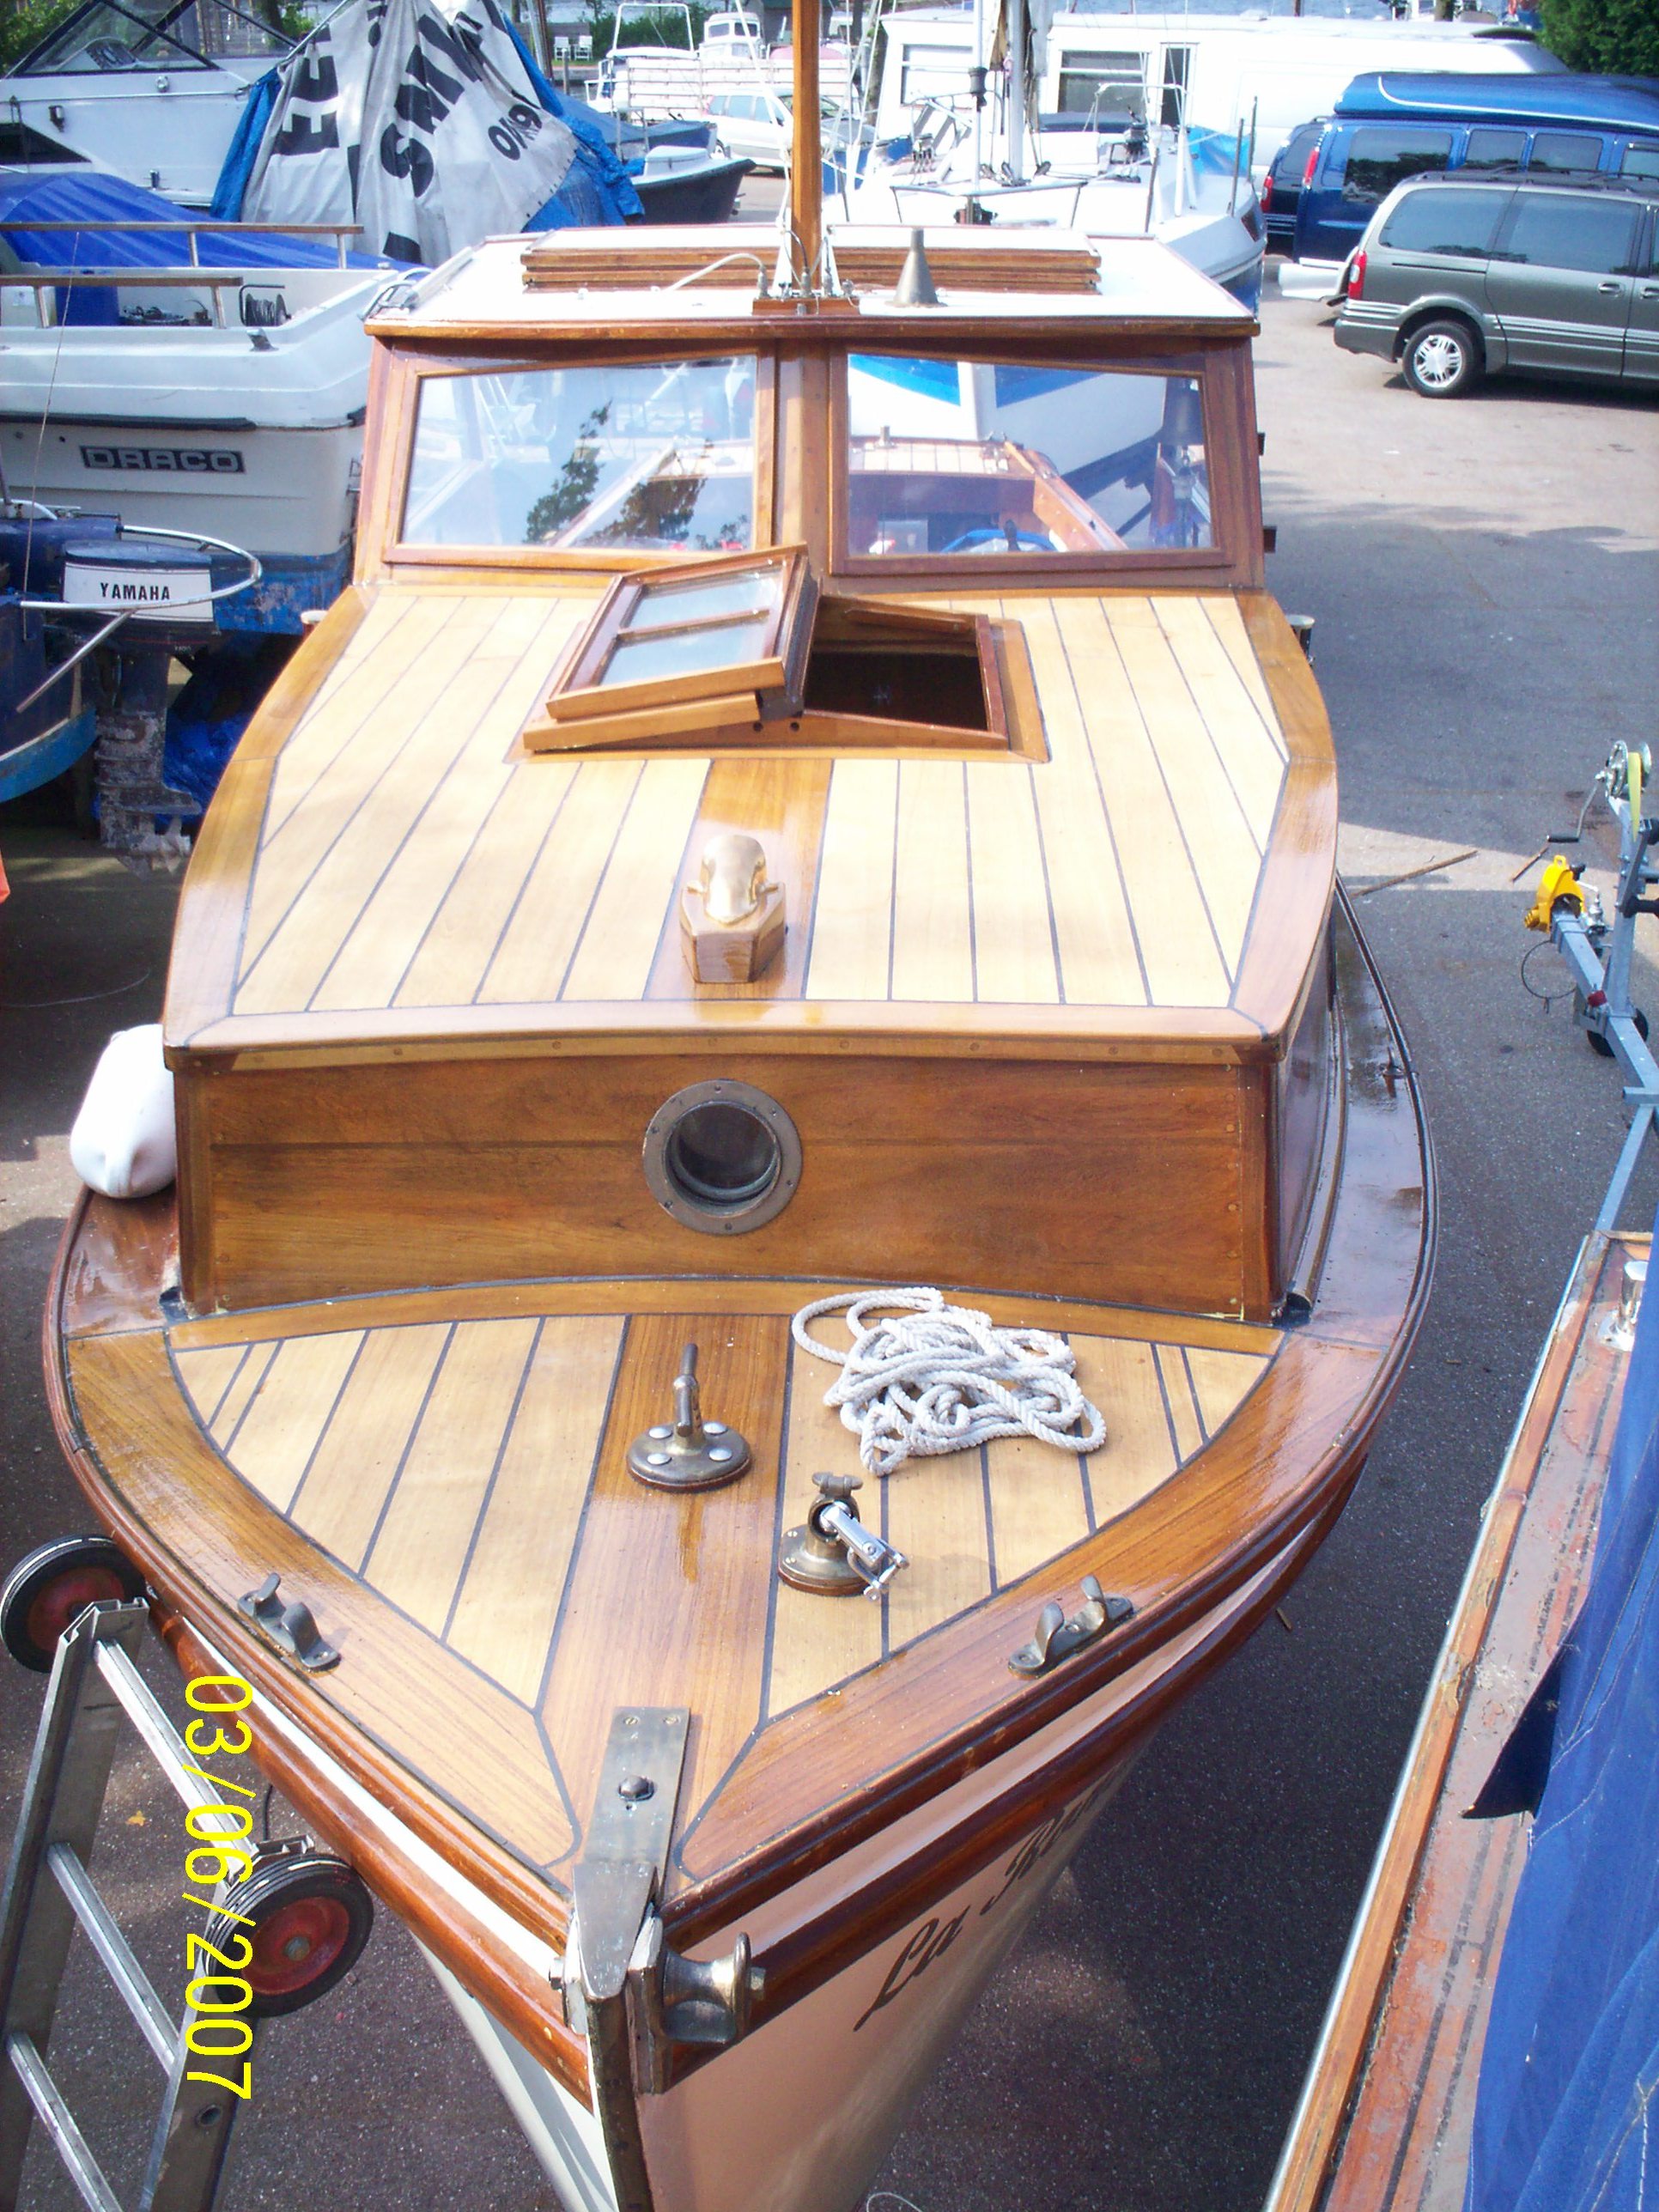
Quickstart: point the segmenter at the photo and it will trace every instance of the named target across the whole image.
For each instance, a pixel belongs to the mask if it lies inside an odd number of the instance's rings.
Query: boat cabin
[[[1291,1047],[1326,1022],[1334,771],[1299,653],[1264,591],[1245,312],[1155,246],[929,241],[941,305],[897,307],[900,248],[878,233],[837,242],[854,302],[802,314],[753,298],[766,236],[726,230],[665,242],[627,295],[607,294],[598,245],[486,246],[381,316],[356,585],[316,642],[338,657],[315,698],[237,756],[185,902],[167,1018],[191,1165],[182,1229],[183,1294],[195,1310],[541,1273],[856,1273],[869,1267],[869,1206],[878,1207],[891,1278],[963,1280],[1267,1320],[1290,1289],[1323,1110]],[[800,1139],[799,1178],[740,1196],[775,1153],[755,1130],[731,1189],[654,1190],[640,1149],[652,1117],[685,1087],[712,1079],[775,1102]],[[738,975],[699,974],[683,915],[712,842],[757,840],[783,915],[775,949]]]

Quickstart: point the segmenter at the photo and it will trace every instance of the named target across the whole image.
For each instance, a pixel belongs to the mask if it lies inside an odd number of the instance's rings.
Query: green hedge
[[[1545,42],[1573,70],[1620,75],[1659,76],[1659,0],[1542,0]]]

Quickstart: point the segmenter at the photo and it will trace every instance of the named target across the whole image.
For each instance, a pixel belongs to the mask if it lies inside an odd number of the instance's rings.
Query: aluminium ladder
[[[192,1771],[187,1748],[133,1664],[148,1617],[143,1601],[89,1606],[58,1641],[0,1909],[0,2212],[15,2212],[31,2124],[38,2116],[84,2203],[96,2212],[123,2210],[46,2068],[44,2055],[76,1923],[82,1929],[167,2076],[167,2087],[135,2212],[209,2212],[219,2185],[239,2100],[222,2088],[186,2078],[192,2065],[209,2071],[216,2062],[193,2059],[185,2040],[198,2017],[193,2008],[176,2027],[86,1871],[101,1814],[122,1715],[129,1719],[186,1808],[225,1802]]]

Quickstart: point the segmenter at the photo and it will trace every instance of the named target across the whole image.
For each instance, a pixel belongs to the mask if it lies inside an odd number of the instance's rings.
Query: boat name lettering
[[[144,471],[198,474],[243,474],[245,459],[240,453],[227,449],[171,448],[87,444],[80,448],[82,463],[88,470]]]
[[[1014,1886],[1027,1877],[1050,1853],[1060,1840],[1092,1811],[1107,1785],[1103,1781],[1029,1837],[1011,1858],[1006,1869],[1001,1887],[979,1908],[981,1917],[994,1909]]]
[[[854,2024],[855,2033],[878,2011],[883,2008],[948,1949],[961,1929],[968,1916],[966,1908],[943,1923],[937,1917],[927,1918],[912,1934],[890,1966],[877,1997]]]

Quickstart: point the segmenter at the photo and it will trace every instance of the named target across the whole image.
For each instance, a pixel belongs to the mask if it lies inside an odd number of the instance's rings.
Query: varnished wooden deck
[[[674,1311],[627,1315],[629,1285],[573,1312],[573,1287],[527,1285],[486,1317],[489,1293],[473,1293],[464,1319],[419,1319],[431,1301],[395,1301],[408,1316],[386,1318],[385,1300],[182,1325],[170,1338],[174,1370],[202,1434],[230,1471],[371,1595],[538,1717],[566,1802],[585,1808],[615,1700],[692,1704],[700,1715],[685,1813],[695,1814],[746,1741],[771,1718],[833,1688],[1051,1562],[1146,1499],[1221,1432],[1265,1370],[1279,1340],[1272,1330],[1166,1323],[1161,1335],[1140,1317],[1069,1312],[1081,1386],[1107,1411],[1108,1443],[1086,1458],[1021,1440],[908,1466],[884,1482],[866,1481],[865,1510],[913,1562],[880,1603],[816,1598],[778,1583],[773,1569],[783,1529],[805,1519],[818,1468],[858,1472],[855,1441],[822,1402],[832,1370],[790,1344],[787,1310],[808,1291],[795,1285],[726,1285],[718,1311],[697,1313],[690,1285]],[[664,1413],[681,1343],[701,1342],[708,1408],[750,1433],[762,1472],[721,1491],[678,1502],[640,1487],[620,1466],[628,1437]],[[95,1341],[76,1356],[95,1368]]]
[[[1291,752],[1238,603],[1231,592],[952,599],[1024,627],[1049,758],[781,756],[526,758],[515,742],[595,592],[585,579],[534,593],[382,587],[269,762],[239,756],[221,808],[244,816],[248,880],[214,924],[235,933],[222,993],[199,996],[186,945],[175,983],[169,1042],[187,1044],[216,1013],[234,1015],[250,1042],[272,1018],[409,1016],[535,1007],[555,1027],[618,1002],[657,1007],[670,1027],[716,994],[694,992],[677,941],[676,902],[708,836],[730,827],[758,834],[787,895],[790,933],[772,973],[716,995],[796,1003],[805,1022],[836,1006],[944,1006],[996,1029],[1003,1008],[1233,1009]],[[1312,852],[1316,921],[1330,884],[1322,830],[1297,819],[1285,834]],[[1323,805],[1328,758],[1309,763]]]

